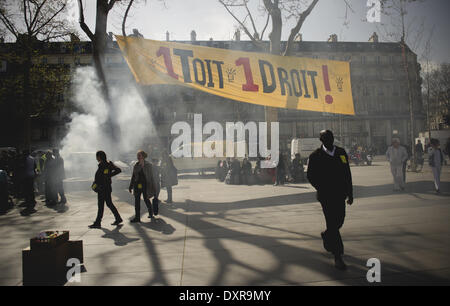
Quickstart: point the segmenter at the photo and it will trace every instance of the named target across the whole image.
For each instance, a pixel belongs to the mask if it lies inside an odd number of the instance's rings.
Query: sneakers
[[[88,226],[89,228],[94,229],[99,229],[101,228],[101,224],[99,223],[93,223],[93,224]]]

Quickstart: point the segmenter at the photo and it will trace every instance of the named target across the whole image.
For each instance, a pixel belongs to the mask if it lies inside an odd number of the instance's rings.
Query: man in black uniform
[[[339,230],[343,225],[345,217],[345,199],[348,198],[347,204],[351,205],[353,201],[352,179],[347,155],[344,149],[333,145],[334,141],[333,133],[329,130],[324,130],[320,132],[320,139],[323,145],[310,155],[308,164],[307,177],[309,181],[317,191],[317,199],[321,204],[325,217],[327,230],[321,234],[323,240],[324,248],[329,252],[333,253],[335,257],[335,268],[342,270],[346,270],[346,265],[342,258],[344,247]]]

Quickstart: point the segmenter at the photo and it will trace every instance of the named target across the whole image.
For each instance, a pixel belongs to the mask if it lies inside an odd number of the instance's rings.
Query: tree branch
[[[18,39],[18,32],[14,25],[4,13],[2,9],[0,9],[0,19],[1,21],[5,26],[11,33],[12,34]]]
[[[307,9],[301,14],[299,19],[296,25],[291,31],[289,38],[287,42],[286,49],[283,55],[287,56],[291,55],[293,44],[294,39],[295,37],[299,32],[304,22],[309,15],[317,4],[319,0],[313,0],[313,1]]]
[[[109,2],[107,7],[108,11],[112,9],[114,5],[117,0],[110,0],[110,2]]]
[[[125,26],[127,17],[130,9],[134,1],[135,0],[130,0],[130,1],[126,10],[125,13],[122,24],[122,33],[125,38],[127,36],[125,30]]]
[[[33,29],[33,33],[39,33],[39,31],[52,21],[59,13],[65,9],[66,5],[67,4],[63,4],[61,8],[57,11],[45,22],[37,28]],[[37,26],[37,23],[36,24]]]
[[[243,0],[243,2],[249,17],[250,17],[250,20],[255,33],[256,35],[257,33],[259,38],[259,34],[256,28],[256,26],[254,20],[250,11],[247,5],[247,0]]]
[[[254,45],[259,48],[263,48],[263,46],[260,42],[256,40],[252,34],[251,34],[247,28],[233,13],[229,8],[223,1],[224,0],[218,0],[226,9],[232,17],[236,20],[247,35],[251,40]]]
[[[264,34],[267,27],[269,23],[270,19],[270,15],[268,12],[267,17],[266,23],[261,33],[261,35],[260,39],[262,42]]]
[[[34,17],[30,24],[30,27],[34,27],[35,22],[37,21],[37,17],[38,17],[42,8],[47,1],[48,0],[43,1],[40,5],[39,5],[37,9]]]
[[[82,0],[78,0],[79,10],[79,22],[80,26],[82,29],[92,42],[96,41],[95,40],[95,36],[86,24],[84,18],[84,11],[83,7]]]

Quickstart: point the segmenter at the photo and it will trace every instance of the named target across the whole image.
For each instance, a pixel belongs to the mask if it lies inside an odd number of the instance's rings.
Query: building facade
[[[352,89],[355,111],[355,116],[351,116],[286,109],[278,109],[278,120],[280,124],[280,146],[282,150],[288,150],[293,137],[318,137],[321,129],[332,129],[336,137],[348,148],[356,144],[375,147],[379,153],[384,153],[393,136],[399,137],[403,143],[409,144],[411,130],[410,95],[412,99],[414,123],[414,136],[424,130],[426,116],[422,105],[420,67],[415,54],[406,47],[405,51],[399,43],[380,43],[373,35],[369,42],[338,42],[336,37],[332,37],[326,42],[295,41],[295,56],[345,61],[350,62]],[[171,125],[177,121],[193,121],[194,114],[201,113],[204,121],[233,122],[264,121],[264,107],[256,105],[232,101],[179,86],[156,85],[139,88],[149,108],[162,146],[167,146],[173,137],[170,133]],[[72,71],[80,66],[93,65],[91,42],[74,42],[69,43],[59,42],[50,43],[37,60],[57,65],[68,65]],[[110,39],[105,65],[106,76],[111,84],[126,84],[134,81],[129,69],[116,43]],[[36,123],[33,128],[35,136],[32,141],[47,141],[53,145],[62,139],[71,108],[66,107],[66,111],[54,116],[55,129],[48,125],[42,132],[43,127]],[[250,41],[196,41],[192,36],[190,41],[176,41],[181,43],[252,52],[259,52]],[[0,79],[7,75],[8,63],[3,58],[0,73]],[[69,91],[61,97],[69,107],[71,97]],[[406,74],[405,59],[408,66],[409,75]],[[408,87],[408,77],[410,82],[410,91]]]

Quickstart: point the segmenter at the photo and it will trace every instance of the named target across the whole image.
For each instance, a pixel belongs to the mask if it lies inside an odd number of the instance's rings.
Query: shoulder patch
[[[346,164],[347,163],[347,159],[346,159],[345,155],[340,155],[340,160],[341,158],[342,163]]]

